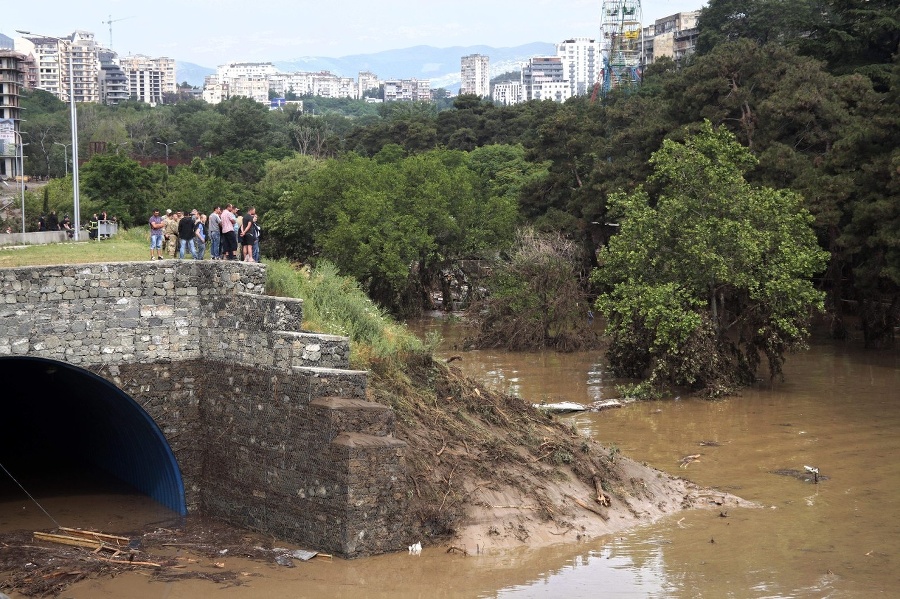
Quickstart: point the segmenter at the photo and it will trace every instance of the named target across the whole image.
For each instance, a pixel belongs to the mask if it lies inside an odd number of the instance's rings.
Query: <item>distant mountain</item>
[[[205,67],[188,62],[176,61],[176,76],[178,85],[186,81],[191,85],[197,87],[202,87],[207,75],[215,74],[216,69]]]
[[[491,75],[519,69],[521,63],[535,56],[555,55],[555,44],[535,42],[529,44],[506,48],[497,48],[481,45],[474,46],[441,48],[429,46],[419,46],[370,54],[351,55],[338,58],[306,57],[288,61],[277,61],[273,63],[279,70],[287,72],[327,70],[340,76],[357,78],[359,71],[371,71],[381,79],[394,78],[408,78],[429,79],[433,88],[443,87],[457,91],[460,83],[460,60],[463,55],[480,54],[489,56]]]
[[[305,57],[287,61],[272,61],[275,67],[284,72],[304,71],[308,72],[329,71],[339,76],[357,78],[360,71],[371,71],[381,79],[396,78],[430,79],[432,89],[440,87],[457,91],[460,83],[460,60],[463,55],[480,54],[489,56],[491,76],[505,72],[519,70],[520,64],[535,56],[555,55],[555,45],[551,43],[535,42],[529,44],[507,48],[496,48],[482,45],[462,47],[439,48],[428,46],[419,46],[368,54],[351,55],[338,58],[318,57]],[[215,73],[214,69],[210,69],[189,63],[178,62],[176,66],[178,82],[187,81],[193,85],[202,86],[205,75]]]

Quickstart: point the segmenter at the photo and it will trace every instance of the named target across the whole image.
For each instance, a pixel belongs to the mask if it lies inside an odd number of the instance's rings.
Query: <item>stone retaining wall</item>
[[[366,401],[366,372],[349,370],[349,344],[346,338],[302,332],[302,301],[264,295],[265,265],[223,261],[167,261],[0,269],[0,356],[37,356],[89,368],[133,397],[159,425],[181,468],[189,511],[206,513],[314,548],[351,557],[400,549],[411,541],[403,537],[407,494],[403,451],[404,443],[393,438],[393,413],[389,408]]]

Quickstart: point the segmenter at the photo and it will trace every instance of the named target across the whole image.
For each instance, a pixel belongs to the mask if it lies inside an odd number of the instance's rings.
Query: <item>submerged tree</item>
[[[631,194],[614,194],[610,199],[611,210],[621,216],[621,229],[601,255],[594,279],[605,287],[596,305],[608,320],[607,329],[611,342],[607,357],[615,374],[645,379],[634,392],[651,394],[672,386],[686,387],[713,396],[730,393],[737,387],[753,382],[765,355],[770,376],[780,375],[786,352],[804,344],[810,311],[822,308],[823,295],[814,289],[809,277],[823,269],[827,256],[817,245],[809,216],[800,196],[790,191],[750,186],[743,176],[757,161],[728,131],[706,122],[682,144],[667,140],[650,160],[655,172],[647,181],[661,192],[654,203],[643,188]]]
[[[506,257],[493,264],[489,275],[481,283],[490,293],[474,304],[469,312],[474,315],[476,330],[472,343],[477,347],[516,350],[551,349],[559,351],[576,351],[598,346],[600,340],[599,329],[593,321],[590,302],[579,281],[578,272],[580,245],[572,242],[557,234],[539,234],[530,228],[520,231],[515,245]]]

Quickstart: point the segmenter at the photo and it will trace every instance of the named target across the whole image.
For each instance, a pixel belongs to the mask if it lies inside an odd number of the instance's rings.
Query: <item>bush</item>
[[[307,267],[298,269],[286,261],[274,261],[267,265],[267,294],[303,299],[304,303],[304,329],[349,337],[351,341],[351,363],[354,368],[369,369],[376,367],[395,367],[414,354],[428,355],[432,349],[370,300],[353,279],[340,275],[334,265],[326,261],[320,261],[314,270]]]
[[[529,228],[519,232],[517,241],[509,258],[498,260],[482,284],[489,295],[474,303],[470,311],[474,316],[477,332],[471,344],[483,348],[502,348],[513,350],[551,349],[561,351],[575,351],[598,346],[600,342],[599,327],[593,321],[590,302],[578,280],[579,251],[575,244],[558,235],[537,233]]]

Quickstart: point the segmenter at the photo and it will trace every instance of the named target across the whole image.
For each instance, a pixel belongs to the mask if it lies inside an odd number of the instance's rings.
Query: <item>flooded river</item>
[[[568,545],[466,557],[428,548],[419,556],[399,554],[352,561],[313,560],[292,569],[229,558],[227,566],[246,573],[246,583],[232,589],[204,581],[151,584],[143,573],[78,583],[62,595],[71,598],[120,597],[176,599],[201,596],[254,598],[297,597],[367,597],[399,599],[417,597],[577,598],[596,597],[900,597],[900,353],[862,351],[834,345],[816,345],[806,352],[789,357],[783,382],[747,390],[740,396],[714,402],[685,398],[629,405],[619,409],[560,417],[603,443],[659,469],[732,492],[763,506],[758,509],[686,512],[625,534]],[[616,397],[614,382],[606,379],[597,354],[527,354],[481,351],[462,353],[461,367],[475,378],[533,401],[570,401],[585,403]],[[116,493],[105,499],[89,496],[53,497],[49,512],[86,508],[99,528],[110,528],[127,500]],[[35,507],[9,497],[0,499],[0,531],[20,526],[48,527]],[[149,522],[165,518],[164,510],[136,497],[131,517]],[[804,466],[817,467],[825,479],[817,484],[773,473],[779,470],[804,470]],[[681,457],[700,453],[699,460],[681,468]],[[447,328],[448,348],[457,332]],[[449,326],[433,320],[422,328]]]

